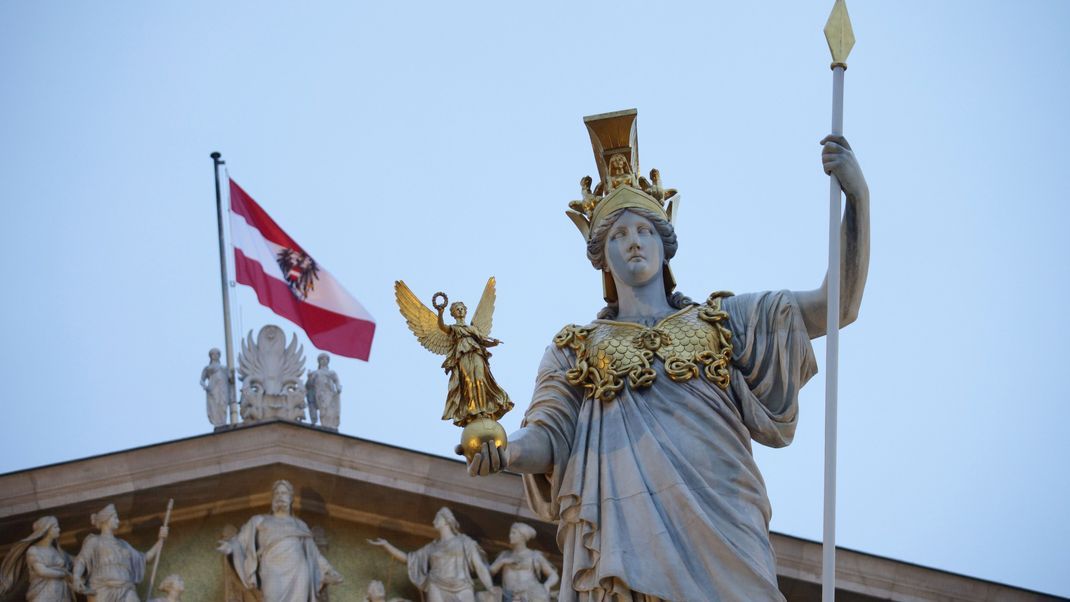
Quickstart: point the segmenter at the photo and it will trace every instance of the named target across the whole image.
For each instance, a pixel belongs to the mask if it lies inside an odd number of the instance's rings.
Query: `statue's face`
[[[513,545],[517,545],[524,542],[523,536],[517,527],[513,525],[509,532],[509,542]]]
[[[457,303],[452,306],[450,310],[451,316],[458,320],[462,320],[465,318],[467,309],[463,303]]]
[[[665,255],[663,242],[655,227],[649,220],[630,211],[626,211],[616,220],[607,233],[604,251],[609,270],[616,278],[618,283],[633,287],[639,287],[647,284],[661,275]]]
[[[273,512],[290,512],[292,505],[292,497],[287,490],[283,488],[279,488],[274,492],[272,506]]]
[[[327,357],[319,357],[318,360],[318,366],[322,369],[327,367],[329,362],[329,358]]]
[[[213,350],[209,352],[209,356],[211,361],[219,361],[220,357],[220,352],[215,350]]]
[[[59,537],[60,533],[60,528],[58,524],[51,526],[48,533],[50,537],[54,539]]]
[[[114,531],[114,530],[118,529],[120,523],[119,519],[117,515],[110,516],[108,523],[109,527]]]

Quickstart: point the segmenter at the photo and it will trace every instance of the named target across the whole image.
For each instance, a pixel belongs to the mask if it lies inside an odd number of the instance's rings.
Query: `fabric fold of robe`
[[[477,564],[485,565],[482,551],[474,540],[463,534],[457,534],[447,540],[437,540],[407,555],[408,578],[418,589],[428,594],[428,599],[437,602],[474,602],[474,584],[470,574],[476,570]]]

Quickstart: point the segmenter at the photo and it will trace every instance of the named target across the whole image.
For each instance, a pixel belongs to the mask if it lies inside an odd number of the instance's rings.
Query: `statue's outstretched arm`
[[[407,562],[407,554],[403,551],[395,547],[386,540],[382,538],[378,538],[373,540],[367,540],[370,545],[381,547],[390,555],[397,560],[401,562]]]
[[[841,229],[840,296],[840,327],[846,326],[857,318],[868,273],[870,249],[869,190],[862,171],[848,142],[841,136],[829,136],[822,140],[822,161],[825,172],[836,175],[847,198],[846,208]],[[795,292],[808,334],[812,338],[823,336],[827,333],[827,274],[819,289]]]

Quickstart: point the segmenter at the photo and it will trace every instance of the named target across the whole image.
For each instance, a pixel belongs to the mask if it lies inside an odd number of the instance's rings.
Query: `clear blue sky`
[[[600,306],[599,280],[563,211],[581,176],[596,171],[581,116],[637,106],[642,163],[683,193],[675,274],[682,290],[698,298],[713,290],[806,289],[819,285],[825,266],[827,179],[820,171],[818,141],[828,129],[831,80],[822,29],[832,1],[748,3],[307,3],[3,3],[0,7],[0,191],[7,233],[8,293],[2,297],[6,418],[0,422],[0,471],[16,470],[210,431],[197,379],[210,347],[223,346],[210,151],[221,150],[234,178],[368,307],[380,324],[370,363],[334,358],[344,386],[342,432],[447,456],[459,433],[439,419],[446,383],[436,358],[419,347],[393,306],[392,283],[402,277],[423,298],[440,289],[474,304],[488,275],[498,277],[494,373],[523,408],[542,352],[562,324],[588,321]],[[873,257],[860,319],[841,336],[839,543],[846,547],[1052,593],[1070,595],[1065,546],[1070,539],[1070,444],[1065,431],[1069,256],[1070,4],[1063,2],[882,2],[850,0],[857,41],[846,77],[846,128],[872,189]],[[800,428],[791,448],[756,452],[770,489],[776,531],[819,540],[821,531],[823,377],[804,389]],[[271,322],[295,329],[258,306],[248,289],[234,290],[235,322],[246,332]],[[522,408],[503,420],[509,429],[519,426]]]

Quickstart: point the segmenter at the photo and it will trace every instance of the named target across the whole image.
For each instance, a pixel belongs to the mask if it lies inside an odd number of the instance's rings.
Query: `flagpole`
[[[215,179],[215,187],[217,211],[218,238],[220,262],[220,269],[225,337],[226,366],[228,377],[228,391],[229,425],[234,427],[238,423],[238,410],[235,386],[235,378],[229,296],[223,221],[224,219],[219,171],[221,166],[225,164],[219,152],[212,152],[210,156],[213,160],[213,168]]]
[[[841,226],[841,205],[842,189],[836,176],[830,174],[829,221],[829,253],[827,279],[825,445],[823,534],[822,557],[822,602],[835,602],[836,566],[835,539],[837,434],[839,321],[840,316]],[[841,136],[843,132],[843,94],[846,59],[855,41],[844,0],[836,0],[824,31],[832,55],[833,89],[831,136]]]

